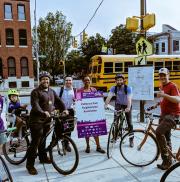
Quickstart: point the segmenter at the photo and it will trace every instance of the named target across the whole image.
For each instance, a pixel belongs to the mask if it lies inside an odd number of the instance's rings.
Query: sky
[[[140,15],[140,0],[104,0],[96,15],[89,25],[86,31],[89,35],[94,35],[99,32],[104,38],[108,39],[111,34],[111,30],[117,26],[121,24],[125,24],[127,17],[138,16]],[[102,0],[36,0],[37,6],[37,20],[41,17],[45,17],[48,12],[53,12],[60,11],[67,17],[67,21],[73,23],[72,32],[73,36],[78,34],[84,29],[88,22],[91,17],[101,1]],[[180,9],[179,11],[180,1],[178,0],[146,0],[147,4],[147,13],[155,13],[156,17],[156,26],[152,28],[148,31],[153,32],[162,32],[162,24],[167,24],[179,30],[180,30]],[[35,0],[30,0],[31,6],[31,17],[32,27],[34,24],[34,8]]]

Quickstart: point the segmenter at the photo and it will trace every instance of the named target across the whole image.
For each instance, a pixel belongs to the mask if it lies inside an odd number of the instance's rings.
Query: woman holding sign
[[[86,78],[85,76],[83,80],[84,86],[85,87],[83,87],[77,91],[78,93],[81,92],[94,92],[98,91],[94,88],[90,86],[90,79],[87,75]],[[103,154],[106,152],[101,148],[99,140],[99,136],[94,136],[95,141],[96,143],[96,147],[97,145],[96,151],[101,153]],[[86,141],[86,146],[87,144],[85,152],[88,153],[90,153],[90,150],[89,137],[85,137]]]

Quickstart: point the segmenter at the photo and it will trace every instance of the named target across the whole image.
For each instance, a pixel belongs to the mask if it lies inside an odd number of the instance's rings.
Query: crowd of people
[[[44,149],[46,145],[46,141],[40,144],[41,139],[45,136],[50,129],[50,122],[51,124],[50,116],[51,112],[57,109],[66,114],[73,117],[75,113],[73,105],[76,98],[76,94],[77,90],[72,87],[73,80],[72,76],[66,76],[64,80],[64,86],[60,88],[57,92],[50,88],[50,82],[51,76],[47,71],[42,71],[39,76],[40,83],[38,87],[34,89],[31,93],[31,108],[29,120],[29,125],[31,133],[32,140],[29,148],[28,147],[26,167],[29,174],[34,175],[39,174],[34,166],[37,155],[37,151],[38,149],[40,163],[46,163],[50,165],[51,161]],[[158,164],[157,167],[164,170],[169,168],[172,164],[172,160],[167,151],[167,147],[172,147],[171,142],[171,129],[176,127],[176,122],[180,117],[180,94],[179,89],[174,83],[170,82],[169,77],[169,72],[167,68],[161,68],[159,71],[159,79],[161,84],[159,92],[157,93],[157,97],[161,98],[159,105],[161,109],[161,117],[159,121],[159,125],[156,130],[156,137],[160,148],[162,160],[162,164]],[[129,146],[132,147],[134,146],[133,140],[134,140],[133,128],[132,119],[132,96],[133,92],[131,88],[125,84],[125,77],[121,74],[117,74],[115,77],[115,84],[110,90],[107,98],[105,101],[105,109],[110,102],[113,96],[116,96],[115,103],[115,109],[117,110],[124,109],[125,111],[128,125],[129,135]],[[18,92],[14,89],[10,89],[8,93],[9,101],[9,108],[7,111],[11,113],[20,108],[26,108],[26,105],[21,105],[18,98]],[[77,92],[93,92],[97,91],[95,88],[91,87],[91,84],[89,76],[85,76],[83,79],[84,86]],[[101,146],[99,136],[93,136],[96,144],[96,151],[103,154],[106,152]],[[16,121],[17,133],[22,126],[23,121],[21,119],[18,112],[15,112],[16,117]],[[85,152],[90,154],[90,146],[89,137],[85,137],[86,145]],[[0,116],[0,130],[4,130],[4,124],[2,119]],[[71,148],[66,141],[65,146],[67,152],[71,152]],[[3,106],[3,100],[0,95],[0,114]],[[66,135],[71,136],[71,131]],[[114,115],[114,119],[116,119],[116,115]]]

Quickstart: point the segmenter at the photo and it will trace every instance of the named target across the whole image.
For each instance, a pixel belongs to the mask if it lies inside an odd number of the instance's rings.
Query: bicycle
[[[13,179],[10,172],[8,167],[5,161],[1,155],[0,156],[0,181],[3,182],[13,182]],[[6,134],[6,132],[8,132],[14,131],[16,129],[15,127],[13,128],[8,128],[7,131],[5,129],[5,131],[1,131],[0,134],[1,136],[2,134],[4,139],[4,134]]]
[[[116,142],[117,142],[118,139],[121,139],[124,134],[127,130],[128,126],[127,128],[127,122],[124,110],[120,110],[118,111],[114,109],[113,108],[108,106],[108,109],[112,110],[113,111],[114,111],[115,116],[116,120],[115,118],[113,122],[111,125],[108,137],[107,150],[107,157],[110,158],[112,157],[113,150]]]
[[[120,152],[123,158],[129,163],[135,166],[141,167],[149,165],[155,161],[156,160],[157,160],[160,154],[160,150],[155,136],[155,128],[154,130],[153,126],[158,126],[158,124],[155,124],[154,121],[154,117],[159,117],[161,116],[157,115],[151,113],[147,112],[145,113],[149,121],[148,122],[145,129],[137,129],[133,130],[134,136],[134,147],[132,148],[129,147],[127,143],[127,141],[128,133],[124,135],[120,143]],[[173,158],[178,161],[180,160],[179,158],[175,153],[174,155],[168,146],[168,152],[172,157]],[[175,130],[180,130],[180,129],[177,124],[177,128],[176,126]],[[148,112],[151,109],[147,109]],[[180,151],[180,146],[179,149]]]
[[[20,117],[25,123],[18,134],[16,131],[11,132],[7,132],[7,136],[8,140],[5,144],[3,144],[2,150],[5,157],[8,162],[14,165],[16,165],[20,164],[25,161],[27,156],[26,152],[30,143],[30,131],[27,129],[29,128],[28,123],[29,116],[27,110],[22,109],[21,112]],[[15,126],[15,118],[16,118],[14,114],[7,114],[7,124],[8,122],[10,126],[13,127]]]
[[[180,162],[177,162],[168,169],[166,171],[162,176],[160,180],[160,182],[167,182],[169,181],[178,182],[180,178]],[[179,153],[180,155],[180,152]]]
[[[49,154],[50,158],[52,162],[53,167],[61,174],[66,175],[70,174],[75,171],[78,165],[79,161],[79,154],[76,145],[72,139],[65,134],[70,131],[74,128],[74,123],[72,127],[72,122],[69,121],[75,118],[68,118],[68,116],[66,116],[57,112],[53,112],[55,113],[51,113],[51,120],[52,120],[49,132],[47,133],[45,137],[42,138],[41,142],[42,142],[47,139],[51,132],[53,132],[52,135],[52,140],[49,145],[49,146],[46,147],[45,151],[50,153]],[[6,156],[12,164],[19,164],[25,161],[27,157],[27,150],[26,150],[21,154],[23,155],[20,160],[15,161],[9,158],[13,155],[9,155],[6,150]],[[67,141],[72,150],[69,152],[66,151],[65,144]],[[61,132],[57,135],[56,129],[57,125]],[[14,146],[13,151],[15,156],[16,152],[17,146]],[[28,138],[28,137],[30,133],[27,133],[24,138],[24,139]],[[26,141],[27,147],[31,144]]]

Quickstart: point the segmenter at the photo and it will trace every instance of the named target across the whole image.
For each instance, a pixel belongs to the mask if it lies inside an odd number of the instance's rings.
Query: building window
[[[162,46],[162,52],[165,52],[165,43],[163,41]]]
[[[17,88],[17,83],[15,82],[9,82],[9,88]]]
[[[0,59],[0,79],[4,78],[3,77],[3,63],[1,57]]]
[[[21,76],[28,76],[29,74],[28,63],[28,59],[24,57],[23,58],[22,57],[20,61],[21,67]]]
[[[14,36],[13,29],[6,29],[6,45],[14,45]]]
[[[21,84],[22,87],[29,87],[29,81],[22,81]]]
[[[4,4],[4,19],[12,20],[12,5],[10,4]]]
[[[27,34],[25,29],[20,29],[19,32],[19,45],[22,46],[26,46],[27,44]]]
[[[179,51],[179,40],[177,41],[178,40],[173,40],[173,51]]]
[[[26,20],[25,11],[25,6],[23,5],[18,5],[18,20]]]
[[[155,54],[159,54],[159,44],[157,42],[155,45]]]
[[[16,70],[15,59],[11,57],[9,58],[8,59],[8,76],[11,77],[16,76]]]

